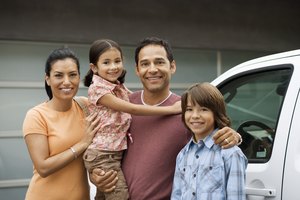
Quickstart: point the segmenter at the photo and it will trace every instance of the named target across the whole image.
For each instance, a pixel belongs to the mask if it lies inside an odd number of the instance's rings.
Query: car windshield
[[[230,117],[232,122],[232,128],[238,131],[243,136],[243,142],[240,147],[248,158],[250,162],[267,162],[271,155],[272,147],[276,132],[276,128],[281,108],[290,79],[292,72],[292,66],[286,65],[280,67],[276,66],[264,71],[253,71],[249,73],[234,77],[230,80],[220,85],[219,89],[223,95],[227,106],[227,113]]]

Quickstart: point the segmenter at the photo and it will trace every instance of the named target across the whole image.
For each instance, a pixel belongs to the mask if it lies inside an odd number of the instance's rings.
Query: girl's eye
[[[63,76],[60,74],[55,74],[54,76],[57,78],[61,78]]]
[[[186,108],[186,111],[192,111],[192,108]]]

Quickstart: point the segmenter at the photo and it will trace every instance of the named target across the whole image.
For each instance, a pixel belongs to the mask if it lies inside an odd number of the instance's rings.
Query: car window
[[[253,71],[246,74],[241,74],[224,83],[219,86],[219,89],[223,95],[227,106],[227,113],[231,119],[232,127],[240,133],[243,139],[243,143],[239,146],[247,157],[249,162],[249,163],[254,162],[265,163],[270,159],[272,152],[272,148],[276,133],[276,129],[278,120],[282,105],[292,72],[292,66],[288,65],[277,66],[264,71]]]

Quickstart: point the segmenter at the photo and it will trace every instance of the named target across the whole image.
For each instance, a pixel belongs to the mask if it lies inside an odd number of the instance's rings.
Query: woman
[[[73,98],[77,93],[80,81],[79,60],[69,48],[55,49],[48,57],[45,68],[45,88],[50,100],[36,106],[28,111],[25,118],[23,126],[23,133],[28,150],[34,166],[33,176],[30,183],[26,196],[26,200],[47,199],[55,200],[60,199],[84,200],[89,199],[89,187],[86,170],[85,170],[82,159],[82,154],[91,142],[94,135],[98,129],[99,120],[97,120],[95,114],[90,115],[84,120],[84,115],[83,111]],[[87,103],[87,98],[81,98],[81,100]]]

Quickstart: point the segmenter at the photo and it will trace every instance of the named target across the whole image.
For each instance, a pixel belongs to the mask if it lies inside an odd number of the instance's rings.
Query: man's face
[[[167,54],[163,46],[157,45],[149,45],[142,48],[139,53],[137,66],[136,67],[136,74],[140,79],[144,87],[144,90],[153,93],[161,92],[164,91],[169,90],[169,84],[171,79],[171,75],[176,72],[176,66],[175,61],[170,63],[167,57]]]

